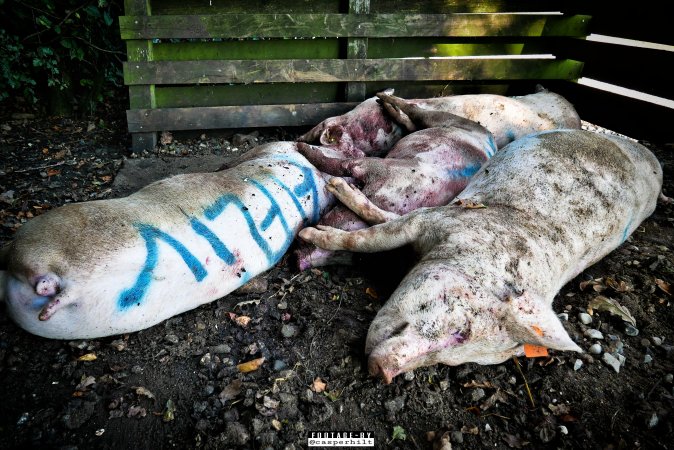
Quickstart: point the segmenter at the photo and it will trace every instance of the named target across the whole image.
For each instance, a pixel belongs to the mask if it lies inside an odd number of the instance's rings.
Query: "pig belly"
[[[40,312],[53,298],[37,295],[30,276],[20,273],[7,273],[6,293],[9,314],[21,327],[34,334],[49,338],[64,339],[93,338],[141,330],[175,315],[222,297],[278,262],[302,227],[315,222],[331,202],[321,175],[300,156],[283,156],[255,160],[229,170],[227,191],[198,205],[190,204],[189,197],[176,207],[183,213],[159,215],[146,213],[153,210],[147,195],[142,190],[135,196],[101,202],[97,208],[110,208],[110,222],[115,223],[115,208],[131,208],[134,219],[126,225],[134,236],[131,241],[124,242],[99,260],[83,266],[65,264],[60,276],[62,290],[57,296],[64,303],[46,320],[38,319]],[[92,236],[97,229],[75,230]],[[205,178],[223,176],[218,174],[201,174]],[[174,177],[173,186],[180,185],[180,178]],[[38,226],[28,232],[43,233]],[[266,169],[256,175],[257,167]],[[48,214],[60,214],[58,209]]]

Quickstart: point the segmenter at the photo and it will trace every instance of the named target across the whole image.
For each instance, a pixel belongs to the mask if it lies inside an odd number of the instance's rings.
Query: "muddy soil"
[[[388,386],[368,376],[363,348],[368,326],[413,260],[409,253],[395,253],[372,260],[363,258],[357,267],[334,267],[297,273],[289,256],[266,274],[256,292],[234,294],[137,333],[85,341],[53,341],[26,334],[0,312],[0,448],[114,449],[203,448],[305,449],[310,432],[343,431],[373,432],[376,448],[425,449],[519,448],[666,449],[673,443],[674,365],[674,206],[661,205],[625,244],[564,287],[553,304],[573,339],[587,352],[582,355],[552,351],[549,358],[515,359],[493,366],[433,366],[399,376]],[[141,173],[144,182],[177,171],[214,169],[220,161],[262,142],[294,138],[301,130],[244,130],[236,135],[164,136],[158,151],[137,155],[128,151],[123,108],[112,108],[89,120],[47,119],[6,115],[0,122],[0,243],[7,242],[25,221],[63,203],[124,195],[134,189]],[[665,166],[665,193],[674,197],[674,146],[648,144]],[[596,307],[589,316],[588,304],[600,296],[614,300],[632,315],[635,325]]]

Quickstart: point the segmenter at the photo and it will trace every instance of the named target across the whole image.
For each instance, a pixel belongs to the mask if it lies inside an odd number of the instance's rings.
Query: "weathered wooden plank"
[[[373,59],[382,58],[429,57],[470,56],[507,55],[538,54],[552,53],[546,44],[551,38],[536,37],[522,38],[458,38],[436,37],[424,37],[420,38],[368,38],[368,56]]]
[[[434,13],[493,13],[516,12],[535,12],[560,11],[563,6],[568,3],[568,0],[447,0],[427,0],[421,1],[399,0],[370,0],[372,13],[397,12]]]
[[[156,106],[154,85],[147,85],[145,86],[129,86],[129,96],[130,108],[134,109],[139,108],[153,108]],[[147,40],[130,40],[126,42],[128,62],[139,61],[146,62],[152,60],[153,46],[152,42]],[[132,148],[137,151],[146,150],[151,150],[157,144],[157,134],[153,132],[150,133],[144,132],[132,134]],[[125,0],[125,10],[127,14],[144,15],[150,16],[151,12],[151,8],[149,0]]]
[[[231,128],[266,127],[275,126],[296,126],[313,125],[328,117],[345,113],[354,107],[358,103],[323,103],[319,104],[260,105],[184,108],[127,110],[127,121],[130,132],[153,131]]]
[[[334,102],[340,99],[340,86],[336,83],[280,83],[282,84],[230,85],[171,86],[161,86],[156,89],[156,108],[167,108],[203,106],[253,105],[306,103],[325,103]]]
[[[228,0],[224,1],[202,0],[157,0],[153,6],[153,15],[204,14],[245,13],[249,12],[272,13],[278,12],[291,13],[334,13],[343,12],[342,0]]]
[[[343,2],[339,0],[229,0],[225,2],[208,0],[159,0],[153,6],[153,15],[241,13],[251,11],[271,13],[280,12],[294,13],[339,12],[343,11]],[[561,11],[570,0],[427,0],[421,1],[399,0],[371,0],[372,12],[416,12],[439,13],[473,13],[496,12],[524,12]]]
[[[154,44],[153,60],[157,61],[168,60],[176,61],[197,60],[236,60],[249,59],[253,60],[270,59],[319,59],[340,58],[340,43],[338,39],[290,40],[271,39],[269,40],[253,40],[210,42],[183,42]]]
[[[664,69],[674,66],[674,52],[662,50],[635,47],[576,39],[557,40],[549,47],[556,55],[584,61],[583,76],[658,96],[674,99],[674,85],[671,71]]]
[[[672,143],[674,139],[670,124],[674,123],[674,109],[604,91],[594,88],[570,82],[560,82],[549,86],[553,90],[559,93],[573,103],[581,118],[593,123],[637,139],[645,139],[651,141]]]
[[[347,38],[347,59],[364,59],[368,57],[368,38]],[[364,83],[347,83],[345,91],[345,96],[347,101],[360,101],[364,100],[366,87]],[[369,0],[349,0],[349,14],[368,14],[370,11],[370,4]]]
[[[497,36],[585,36],[590,17],[583,15],[566,16],[539,14],[519,15],[515,14],[344,14],[222,14],[218,15],[144,16],[123,16],[119,18],[122,39],[253,38],[374,37],[447,36],[463,37]]]
[[[129,62],[124,64],[124,77],[126,85],[159,84],[207,84],[230,83],[326,82],[409,81],[537,79],[577,79],[582,69],[582,62],[570,60],[536,59],[472,59],[468,58],[432,59],[397,58],[397,59],[330,60],[196,61]]]

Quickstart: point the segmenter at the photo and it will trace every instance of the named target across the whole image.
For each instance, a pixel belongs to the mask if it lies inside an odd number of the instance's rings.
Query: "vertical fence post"
[[[368,38],[347,38],[347,59],[363,59],[367,58]],[[346,101],[361,101],[365,99],[366,93],[366,84],[361,82],[347,83],[346,88]],[[349,14],[369,14],[370,10],[370,0],[349,0]]]
[[[147,85],[135,86],[131,85],[129,89],[130,109],[150,109],[156,107],[155,92],[155,85]],[[126,40],[128,65],[134,62],[144,62],[153,60],[153,44],[151,40]],[[141,132],[139,133],[132,133],[132,149],[135,151],[152,150],[157,143],[157,132]],[[151,15],[151,11],[150,0],[125,0],[125,14],[131,16],[147,16]]]

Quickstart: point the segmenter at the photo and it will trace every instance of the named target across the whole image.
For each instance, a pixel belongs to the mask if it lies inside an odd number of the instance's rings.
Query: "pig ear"
[[[332,145],[337,145],[340,143],[343,132],[342,126],[338,125],[333,125],[325,128],[322,132],[320,136],[320,143],[327,146]]]
[[[558,350],[582,352],[582,350],[570,337],[549,304],[539,295],[526,291],[522,295],[515,297],[509,297],[506,301],[506,311],[505,325],[512,338],[517,342],[534,344]]]

